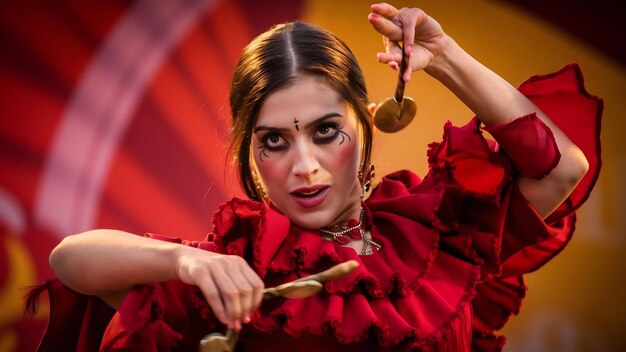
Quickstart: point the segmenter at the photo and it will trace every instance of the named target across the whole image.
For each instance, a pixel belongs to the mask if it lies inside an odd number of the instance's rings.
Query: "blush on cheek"
[[[288,171],[285,171],[286,167],[283,162],[278,160],[274,160],[270,157],[271,158],[265,158],[261,161],[257,160],[255,163],[261,179],[264,185],[271,190],[271,189],[275,188],[276,183],[280,184],[284,184],[285,176]]]
[[[357,165],[359,155],[358,154],[358,150],[355,143],[352,141],[338,146],[336,151],[333,155],[332,161],[334,166],[345,168],[351,165]]]

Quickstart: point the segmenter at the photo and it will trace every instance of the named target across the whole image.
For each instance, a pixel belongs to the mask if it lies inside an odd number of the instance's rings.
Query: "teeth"
[[[319,190],[316,190],[311,192],[305,193],[303,192],[299,194],[306,196],[310,196],[319,192]]]

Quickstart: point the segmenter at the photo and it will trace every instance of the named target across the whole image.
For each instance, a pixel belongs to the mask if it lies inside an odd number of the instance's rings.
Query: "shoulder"
[[[243,256],[261,276],[265,275],[267,265],[289,233],[290,223],[289,219],[280,212],[257,201],[234,198],[221,205],[214,215],[212,222],[212,229],[207,238],[207,242],[219,252],[227,254]]]

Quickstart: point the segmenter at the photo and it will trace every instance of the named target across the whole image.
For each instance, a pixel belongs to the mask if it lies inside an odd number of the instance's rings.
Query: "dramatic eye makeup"
[[[280,132],[280,129],[265,128],[262,130],[266,131],[260,138],[261,145],[258,148],[260,149],[259,154],[259,160],[263,162],[263,157],[269,158],[268,152],[274,152],[278,151],[285,150],[289,147],[289,142],[283,136]]]
[[[301,129],[298,124],[300,121],[296,118],[292,119],[295,127],[296,133],[309,133],[313,143],[320,145],[328,145],[340,139],[339,145],[342,145],[346,140],[351,141],[351,136],[343,131],[343,127],[339,125],[339,121],[332,120],[330,119],[343,117],[343,115],[336,113],[329,113],[308,123]],[[294,133],[294,131],[288,128],[279,128],[260,125],[254,128],[254,133],[259,135],[260,146],[258,146],[259,152],[258,156],[260,161],[270,157],[270,153],[283,151],[288,149],[290,145],[289,139],[284,136],[287,134]]]
[[[321,145],[329,144],[336,140],[338,137],[342,137],[339,146],[345,142],[346,138],[351,142],[351,137],[345,132],[342,129],[338,124],[330,122],[326,122],[321,124],[317,127],[315,132],[313,136],[313,140],[316,144]]]

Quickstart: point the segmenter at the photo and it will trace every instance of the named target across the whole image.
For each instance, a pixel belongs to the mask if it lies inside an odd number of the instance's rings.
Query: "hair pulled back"
[[[235,154],[235,162],[239,162],[239,176],[242,187],[249,198],[259,200],[250,165],[250,152],[253,129],[262,105],[270,93],[294,83],[297,78],[307,74],[323,78],[355,112],[362,134],[361,172],[365,174],[371,155],[372,133],[372,121],[368,106],[367,90],[361,69],[354,55],[344,42],[333,34],[321,28],[301,22],[291,22],[274,26],[254,39],[250,44],[245,47],[234,71],[229,92],[231,112],[233,120],[230,151]]]

